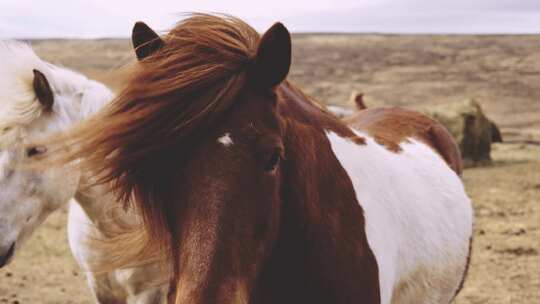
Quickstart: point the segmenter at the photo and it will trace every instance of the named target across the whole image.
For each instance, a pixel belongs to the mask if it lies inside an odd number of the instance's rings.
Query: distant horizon
[[[447,33],[441,32],[434,33],[396,32],[317,32],[301,31],[299,32],[291,32],[292,35],[359,35],[390,36],[533,36],[540,35],[540,31],[528,33],[455,33]],[[68,36],[62,37],[32,37],[28,38],[22,37],[18,37],[0,38],[0,39],[22,41],[56,40],[128,40],[132,38],[129,36],[110,36],[98,37],[100,36],[92,37],[72,37]]]
[[[0,38],[17,39],[82,39],[127,38],[131,33],[131,28],[136,21],[142,20],[159,32],[163,33],[186,15],[174,12],[188,11],[214,12],[219,11],[240,17],[262,33],[267,28],[276,21],[282,21],[293,33],[310,33],[416,35],[517,35],[540,34],[540,1],[534,0],[445,0],[434,1],[426,0],[299,0],[292,1],[278,0],[250,5],[240,0],[230,0],[226,3],[207,0],[199,0],[195,3],[179,3],[175,0],[155,0],[151,3],[123,0],[110,1],[106,0],[55,0],[39,2],[32,0],[3,0],[0,4]]]

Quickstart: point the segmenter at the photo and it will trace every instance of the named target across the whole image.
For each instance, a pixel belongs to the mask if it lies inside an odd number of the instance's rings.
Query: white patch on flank
[[[232,139],[230,133],[227,132],[222,136],[217,139],[218,142],[222,144],[226,147],[228,147],[234,144]]]
[[[472,229],[473,215],[470,200],[466,194],[460,179],[433,150],[421,142],[411,139],[401,145],[402,151],[398,153],[391,152],[363,133],[355,132],[360,136],[366,138],[366,145],[359,145],[328,131],[327,136],[335,155],[351,179],[358,201],[364,212],[368,243],[378,261],[381,304],[396,303],[448,303],[453,297],[461,281],[466,263]]]

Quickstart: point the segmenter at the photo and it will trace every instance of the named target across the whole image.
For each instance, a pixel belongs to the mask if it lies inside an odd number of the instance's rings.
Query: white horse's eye
[[[47,151],[46,147],[42,146],[38,146],[34,147],[31,147],[26,150],[26,154],[28,158],[45,153]]]

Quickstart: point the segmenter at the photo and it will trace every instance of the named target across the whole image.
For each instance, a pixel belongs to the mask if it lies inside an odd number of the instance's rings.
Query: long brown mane
[[[159,240],[164,248],[175,250],[175,237],[171,232],[175,223],[173,214],[165,214],[164,210],[174,210],[174,185],[163,181],[171,181],[181,165],[182,143],[201,136],[210,125],[231,106],[238,92],[245,84],[250,63],[257,50],[259,35],[255,30],[241,20],[228,16],[219,16],[203,14],[193,14],[182,21],[163,38],[165,44],[159,51],[136,64],[131,77],[114,101],[94,118],[84,123],[62,138],[58,144],[70,146],[70,151],[63,155],[65,161],[81,159],[83,168],[93,171],[100,183],[110,183],[120,199],[126,204],[131,203],[141,212],[148,234],[154,242]]]

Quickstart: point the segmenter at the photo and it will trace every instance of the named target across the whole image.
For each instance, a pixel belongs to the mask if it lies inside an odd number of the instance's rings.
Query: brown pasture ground
[[[353,90],[365,93],[367,106],[396,105],[412,108],[422,108],[473,97],[480,102],[488,116],[498,123],[506,140],[511,142],[494,146],[492,166],[468,169],[464,173],[465,186],[473,201],[476,215],[475,234],[470,271],[464,289],[454,303],[527,304],[540,303],[540,146],[533,144],[540,142],[540,36],[430,36],[358,35],[304,35],[294,36],[294,57],[291,79],[322,103],[350,107],[349,96]],[[93,303],[84,281],[84,274],[77,266],[69,251],[66,234],[66,208],[52,215],[18,253],[14,262],[0,272],[0,303]],[[77,70],[114,87],[120,85],[115,71],[133,59],[128,40],[44,40],[31,42],[37,53],[47,60]]]

